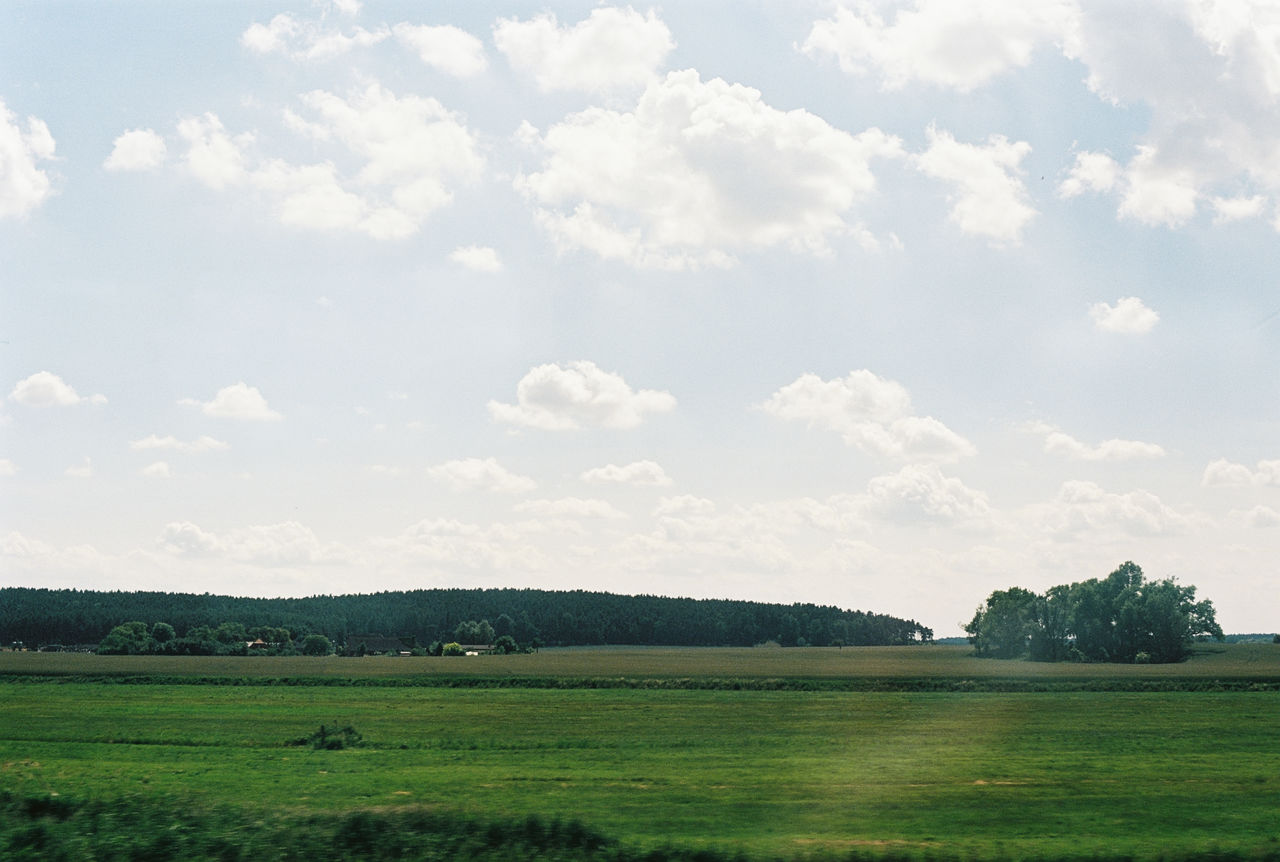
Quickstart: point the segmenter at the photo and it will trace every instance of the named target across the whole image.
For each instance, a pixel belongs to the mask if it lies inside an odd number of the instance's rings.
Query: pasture
[[[927,858],[1176,858],[1215,854],[1250,859],[1280,859],[1280,695],[1275,691],[811,691],[654,688],[463,688],[409,685],[267,684],[291,676],[384,682],[438,671],[585,678],[593,666],[604,676],[734,679],[873,675],[999,679],[1083,669],[968,659],[963,648],[912,650],[578,650],[467,659],[183,659],[195,673],[248,684],[122,685],[94,674],[182,673],[163,659],[0,655],[0,698],[0,789],[16,800],[70,800],[157,824],[169,822],[155,812],[183,812],[183,835],[216,830],[225,847],[252,847],[254,824],[299,834],[363,811],[382,818],[426,812],[455,823],[579,822],[593,834],[621,843],[532,858],[622,858],[620,847],[642,854],[664,848],[740,853],[747,859],[910,857]],[[1185,664],[1160,668],[1088,666],[1085,671],[1187,680],[1280,679],[1280,646],[1219,647]],[[366,744],[334,752],[287,745],[324,722],[356,726]],[[44,817],[45,841],[90,839],[58,836],[78,821],[73,815],[63,823]],[[167,845],[193,860],[197,843]],[[33,824],[10,822],[12,836]]]

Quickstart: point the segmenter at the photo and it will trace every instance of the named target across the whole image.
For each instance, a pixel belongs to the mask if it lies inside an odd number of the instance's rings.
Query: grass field
[[[70,674],[57,683],[0,677],[0,787],[10,798],[10,855],[37,824],[47,844],[26,858],[50,858],[48,846],[89,847],[85,836],[58,837],[79,821],[42,817],[41,800],[73,800],[101,812],[123,811],[155,832],[193,812],[211,812],[188,830],[237,832],[333,822],[359,811],[382,818],[427,811],[467,823],[572,820],[621,843],[602,850],[563,849],[547,854],[501,847],[485,858],[619,858],[618,846],[644,853],[659,847],[714,848],[756,859],[903,854],[927,858],[1177,858],[1216,853],[1225,858],[1280,859],[1280,694],[1274,691],[1177,692],[896,692],[387,687],[312,685],[122,685],[76,678],[101,673],[162,673],[318,675],[310,661],[349,677],[433,673],[448,660],[185,659],[186,666],[151,660],[4,653],[0,672]],[[962,647],[931,650],[551,650],[535,656],[454,659],[473,673],[602,676],[751,678],[895,675],[906,679],[1054,674],[1082,668],[968,660]],[[1280,646],[1240,644],[1168,668],[1088,667],[1104,676],[1139,672],[1187,680],[1280,678]],[[363,747],[328,752],[286,745],[322,723],[351,723],[365,736]],[[465,858],[457,849],[413,858]],[[179,842],[173,854],[202,858]],[[101,816],[84,822],[103,832]]]

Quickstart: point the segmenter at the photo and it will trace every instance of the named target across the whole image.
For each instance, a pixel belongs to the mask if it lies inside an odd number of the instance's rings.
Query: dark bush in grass
[[[308,746],[316,750],[340,750],[356,747],[363,745],[363,736],[350,724],[340,725],[336,723],[332,726],[323,724],[313,733],[290,740],[287,744],[293,746]]]

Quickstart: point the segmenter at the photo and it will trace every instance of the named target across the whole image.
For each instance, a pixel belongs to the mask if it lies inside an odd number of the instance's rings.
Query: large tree
[[[979,656],[1002,658],[1028,658],[1053,661],[1068,658],[1084,661],[1119,662],[1177,662],[1187,657],[1197,636],[1223,637],[1210,600],[1195,601],[1196,587],[1179,585],[1174,579],[1147,582],[1139,565],[1127,561],[1105,578],[1052,587],[1042,596],[1018,587],[994,592],[964,627]]]

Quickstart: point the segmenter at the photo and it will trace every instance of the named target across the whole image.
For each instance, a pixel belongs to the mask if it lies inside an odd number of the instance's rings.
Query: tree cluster
[[[251,651],[266,655],[326,655],[333,652],[332,644],[327,637],[314,633],[300,635],[296,640],[288,629],[270,626],[247,628],[240,622],[224,622],[215,627],[204,625],[193,626],[180,638],[171,624],[161,621],[149,626],[145,622],[134,620],[113,627],[98,644],[97,653],[105,655],[247,655]]]
[[[517,589],[449,589],[284,599],[264,599],[188,594],[0,588],[0,642],[33,645],[99,643],[117,626],[136,620],[163,621],[185,633],[182,647],[194,651],[215,641],[233,649],[236,638],[219,638],[216,633],[229,620],[239,621],[247,635],[262,626],[287,629],[297,649],[307,634],[321,634],[337,645],[354,647],[360,633],[410,638],[416,643],[494,643],[505,634],[521,645],[600,645],[749,646],[773,640],[783,645],[900,645],[932,641],[932,631],[912,620],[831,606],[620,595],[600,592]],[[493,636],[484,631],[458,632],[460,624],[488,621]]]
[[[964,627],[979,656],[999,658],[1027,658],[1040,661],[1064,661],[1163,663],[1180,661],[1188,657],[1196,637],[1211,636],[1221,640],[1224,634],[1216,621],[1212,601],[1195,601],[1196,588],[1178,584],[1174,579],[1147,581],[1138,565],[1127,561],[1105,578],[1052,587],[1041,595],[1019,587],[993,592]]]

